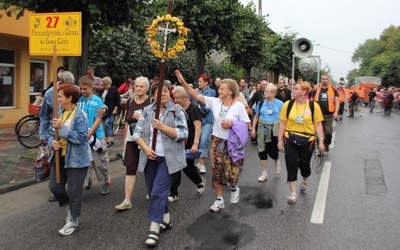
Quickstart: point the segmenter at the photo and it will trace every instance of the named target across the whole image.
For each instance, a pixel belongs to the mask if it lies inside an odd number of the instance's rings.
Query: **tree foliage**
[[[117,86],[124,81],[127,75],[132,75],[133,77],[144,76],[151,78],[159,74],[160,61],[153,56],[147,41],[136,32],[133,32],[131,28],[122,26],[114,28],[109,27],[105,27],[101,30],[97,31],[93,31],[93,37],[90,44],[89,63],[96,71],[96,75],[101,76],[110,76],[115,84]],[[195,70],[195,52],[188,50],[178,54],[178,57],[167,61],[165,79],[173,81],[175,78],[174,69],[181,69],[187,79],[191,81],[196,81]]]
[[[243,68],[245,72],[244,75],[244,79],[249,83],[251,71],[253,67],[261,65],[268,59],[267,40],[269,33],[273,33],[268,29],[267,24],[263,17],[256,16],[254,5],[251,3],[245,7],[241,6],[238,10],[238,25],[235,31],[232,35],[231,41],[227,46],[227,50],[230,60],[235,64]],[[243,78],[241,77],[237,79]]]
[[[181,17],[186,26],[191,30],[190,34],[191,40],[187,45],[187,47],[196,51],[196,55],[197,75],[203,73],[206,59],[206,54],[214,50],[220,50],[230,43],[232,34],[236,30],[237,24],[237,19],[238,15],[237,11],[240,4],[238,0],[221,0],[217,1],[213,0],[193,0],[189,1],[185,0],[176,0],[174,3],[174,15]]]
[[[268,58],[267,65],[269,70],[273,71],[274,75],[274,82],[277,82],[280,75],[291,78],[292,76],[292,57],[293,53],[292,49],[292,45],[296,38],[296,33],[288,32],[283,33],[285,34],[275,34],[277,33],[272,34],[267,38],[268,54]],[[297,79],[301,77],[299,72],[297,68],[297,62],[295,62],[295,75],[299,76],[294,78]]]
[[[368,75],[381,77],[384,85],[393,85],[400,86],[400,26],[394,26],[392,25],[383,31],[379,38],[380,39],[372,38],[367,40],[362,44],[359,45],[352,56],[352,61],[360,64],[359,70],[355,72],[351,71],[348,76],[349,81],[353,81],[358,76]]]

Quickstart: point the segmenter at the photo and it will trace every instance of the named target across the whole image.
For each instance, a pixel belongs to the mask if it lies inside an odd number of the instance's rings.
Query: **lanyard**
[[[68,119],[69,119],[70,115],[74,112],[75,106],[73,108],[68,114],[65,120],[63,122],[62,119],[64,116],[65,109],[64,111],[60,118],[60,121],[61,119],[63,126]]]

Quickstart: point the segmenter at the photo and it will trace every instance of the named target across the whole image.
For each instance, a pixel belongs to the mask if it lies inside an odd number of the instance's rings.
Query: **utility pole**
[[[259,0],[258,3],[258,14],[261,18],[262,16],[262,0]]]

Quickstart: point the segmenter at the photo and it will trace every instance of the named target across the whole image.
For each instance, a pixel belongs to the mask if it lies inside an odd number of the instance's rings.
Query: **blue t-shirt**
[[[192,103],[198,106],[201,111],[204,110],[208,110],[209,112],[204,116],[202,116],[202,124],[211,123],[215,122],[214,121],[214,117],[212,112],[210,109],[205,107],[205,105],[199,104],[196,100],[192,99]],[[204,96],[213,97],[217,96],[216,95],[216,94],[215,90],[214,90],[209,87],[207,87],[203,90],[197,90],[198,93]]]
[[[282,101],[278,99],[274,99],[274,101],[273,102],[269,102],[265,99],[264,98],[263,104],[260,111],[259,106],[260,102],[258,102],[256,107],[256,111],[259,115],[259,119],[265,122],[272,123],[280,120],[279,116],[283,105]]]
[[[96,95],[92,95],[90,98],[88,98],[81,96],[78,101],[77,106],[86,113],[88,120],[88,127],[90,128],[94,125],[95,120],[99,115],[97,114],[96,110],[101,109],[103,106],[103,102],[100,97]],[[96,131],[96,138],[99,139],[104,138],[104,131],[102,127],[102,123],[101,122]]]

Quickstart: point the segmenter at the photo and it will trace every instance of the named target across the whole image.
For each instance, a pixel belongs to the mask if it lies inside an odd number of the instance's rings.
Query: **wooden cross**
[[[155,118],[159,118],[160,109],[161,103],[161,97],[163,86],[164,78],[166,67],[166,62],[163,58],[161,61],[160,70],[158,90],[156,102],[156,107]],[[168,35],[172,32],[176,32],[176,29],[169,29],[169,25],[168,22],[165,28],[161,27],[158,29],[164,33],[164,38],[163,51],[165,54],[168,48]],[[154,128],[153,132],[152,145],[152,150],[155,151],[157,134],[157,129]],[[173,5],[173,0],[169,0],[168,5],[168,9],[167,14],[168,14],[172,15]]]

